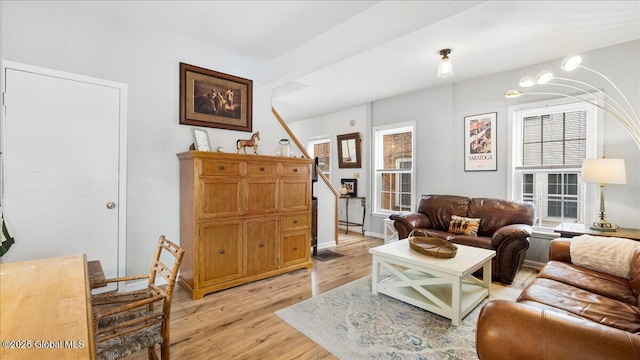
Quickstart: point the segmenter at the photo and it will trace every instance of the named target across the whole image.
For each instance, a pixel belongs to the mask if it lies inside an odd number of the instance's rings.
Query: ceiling
[[[568,55],[640,39],[640,1],[85,1],[74,3],[85,11],[95,12],[138,25],[207,43],[228,53],[251,59],[263,67],[263,79],[253,79],[273,89],[273,106],[287,122],[319,116],[377,100],[421,89],[474,78],[564,57]],[[443,80],[435,76],[440,56],[439,51],[450,47],[454,76]]]

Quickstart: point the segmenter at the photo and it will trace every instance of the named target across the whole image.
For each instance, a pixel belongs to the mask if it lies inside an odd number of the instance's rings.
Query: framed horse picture
[[[218,72],[183,63],[180,63],[180,124],[252,132],[252,80]]]

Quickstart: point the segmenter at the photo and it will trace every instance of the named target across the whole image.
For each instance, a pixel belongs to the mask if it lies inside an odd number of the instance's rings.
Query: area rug
[[[317,254],[312,256],[313,258],[317,260],[324,261],[335,259],[343,256],[345,255],[341,254],[328,250],[322,250],[317,252]]]
[[[453,326],[450,320],[382,294],[374,295],[371,291],[371,276],[367,276],[276,312],[280,318],[340,359],[440,359],[455,360],[478,359],[475,349],[475,327],[480,308],[490,299],[499,299],[515,300],[520,293],[522,280],[514,287],[503,286],[496,283],[492,284],[490,298],[486,299],[464,318],[460,326]],[[533,278],[532,274],[522,274],[526,278]],[[536,273],[530,269],[528,273]]]

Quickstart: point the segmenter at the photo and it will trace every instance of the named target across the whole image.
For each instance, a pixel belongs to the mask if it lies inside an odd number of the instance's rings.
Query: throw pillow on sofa
[[[481,218],[469,218],[452,215],[448,230],[449,234],[450,233],[461,235],[477,236],[478,231],[480,224]]]

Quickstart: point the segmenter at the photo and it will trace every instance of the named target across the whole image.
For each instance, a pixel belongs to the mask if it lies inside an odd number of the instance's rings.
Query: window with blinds
[[[571,165],[580,167],[586,155],[586,142],[587,110],[558,113],[525,117],[523,121],[523,161],[522,166],[540,166]]]
[[[519,183],[518,193],[521,201],[534,202],[537,210],[537,226],[553,228],[562,222],[577,222],[584,223],[585,213],[585,185],[580,182],[580,170],[583,161],[586,157],[589,144],[587,133],[589,110],[584,108],[575,110],[568,106],[565,112],[562,108],[529,110],[522,116],[520,144],[521,156],[514,169]]]

